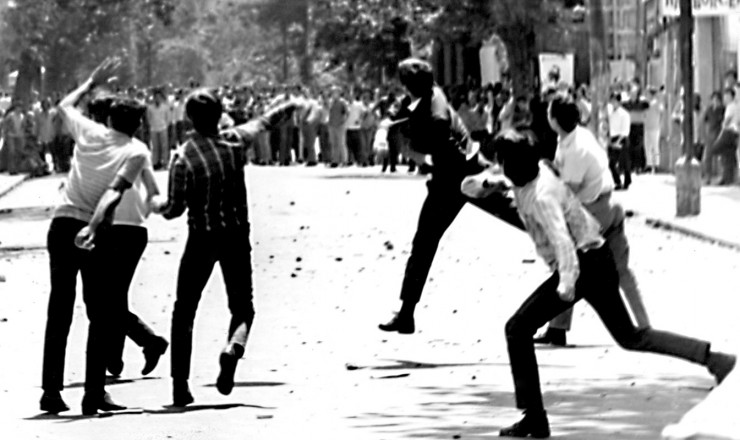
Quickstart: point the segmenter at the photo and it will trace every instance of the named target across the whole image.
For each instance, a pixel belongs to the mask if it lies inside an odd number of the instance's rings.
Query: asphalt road
[[[73,410],[58,417],[39,414],[41,359],[49,283],[45,236],[61,179],[57,177],[29,181],[0,200],[0,271],[8,280],[0,285],[0,436],[11,439],[296,439],[328,439],[493,438],[500,428],[517,420],[503,329],[506,319],[547,274],[527,236],[471,206],[465,207],[441,243],[417,317],[417,334],[409,336],[381,333],[376,327],[397,308],[399,287],[425,189],[422,178],[403,174],[381,176],[378,169],[248,168],[257,317],[244,361],[238,367],[236,388],[230,396],[219,396],[214,384],[228,320],[221,276],[216,269],[203,297],[197,317],[191,386],[197,402],[183,411],[171,408],[168,354],[149,378],[141,378],[142,354],[134,344],[127,343],[123,378],[107,388],[115,398],[133,409],[108,417],[80,416],[87,321],[80,297],[68,346],[65,399]],[[660,356],[625,352],[616,346],[589,307],[579,303],[569,341],[575,348],[537,350],[542,380],[555,439],[656,439],[664,425],[675,421],[708,393],[714,382],[704,368]],[[633,262],[654,326],[711,340],[720,349],[738,349],[738,252],[651,227],[637,218],[627,221]],[[150,243],[141,262],[130,295],[131,308],[168,339],[176,273],[186,234],[185,218],[170,222],[154,217],[149,220]]]

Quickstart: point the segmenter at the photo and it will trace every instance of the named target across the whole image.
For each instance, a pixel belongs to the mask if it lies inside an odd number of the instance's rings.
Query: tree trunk
[[[285,21],[281,21],[280,28],[281,35],[282,39],[282,74],[283,82],[287,83],[289,76],[289,66],[288,61],[289,57],[288,36],[288,23]]]
[[[312,54],[310,41],[312,29],[311,24],[311,4],[310,0],[303,0],[305,9],[301,14],[303,31],[301,44],[302,50],[300,74],[302,82],[305,84],[310,84],[312,77]]]
[[[26,49],[21,53],[17,79],[13,95],[13,101],[28,104],[32,102],[33,90],[40,91],[41,74],[40,67],[40,61],[37,53],[30,49]]]
[[[533,90],[537,76],[536,43],[535,34],[531,24],[520,22],[502,26],[497,32],[506,45],[509,59],[509,74],[512,81],[515,94],[525,94]]]

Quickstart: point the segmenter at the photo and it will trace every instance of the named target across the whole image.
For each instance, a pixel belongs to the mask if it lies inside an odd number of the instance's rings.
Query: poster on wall
[[[496,47],[489,45],[481,47],[479,54],[481,73],[481,84],[485,85],[488,84],[495,84],[501,80],[501,67],[497,58]]]
[[[540,81],[543,91],[550,87],[557,87],[559,84],[564,83],[570,86],[574,85],[574,55],[571,53],[567,54],[551,53],[541,53],[539,56],[539,63]]]

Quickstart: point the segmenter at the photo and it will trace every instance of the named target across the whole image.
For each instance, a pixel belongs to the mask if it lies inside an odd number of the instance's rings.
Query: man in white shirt
[[[516,407],[524,411],[524,417],[518,422],[500,431],[500,436],[523,438],[548,438],[551,432],[544,405],[536,356],[532,338],[537,328],[581,299],[585,299],[597,313],[602,322],[617,343],[627,350],[662,354],[705,366],[719,383],[730,373],[736,362],[736,356],[714,351],[709,342],[650,328],[640,329],[633,325],[619,291],[618,275],[612,255],[599,233],[600,225],[567,187],[548,167],[539,162],[539,154],[530,141],[515,132],[507,132],[497,137],[495,149],[503,166],[505,176],[513,183],[517,208],[538,253],[552,270],[552,275],[527,298],[505,325],[506,339],[515,392]]]
[[[624,230],[624,213],[622,207],[611,202],[611,193],[615,187],[609,170],[607,154],[590,131],[578,125],[580,114],[577,104],[565,96],[557,96],[551,103],[548,110],[548,119],[552,128],[558,135],[559,139],[554,164],[559,176],[573,192],[586,209],[598,220],[601,226],[601,232],[615,257],[621,287],[635,316],[639,329],[650,325],[636,280],[629,266],[629,247]],[[565,332],[569,330],[572,322],[572,308],[550,321],[547,332],[534,342],[564,346],[566,341]]]
[[[608,149],[609,161],[609,167],[616,186],[615,190],[627,190],[631,184],[631,165],[628,142],[630,131],[630,115],[623,107],[621,101],[621,96],[615,92],[610,98],[611,111],[609,111],[609,126],[610,144]],[[620,177],[622,173],[624,174],[624,183]]]
[[[361,124],[363,116],[367,109],[357,95],[350,104],[346,123],[347,147],[349,151],[349,161],[355,163],[359,166],[367,166],[367,161],[362,144]]]
[[[147,114],[150,130],[150,143],[152,154],[153,165],[155,170],[166,168],[169,162],[169,151],[168,128],[171,118],[171,108],[162,90],[158,89],[154,91],[154,102],[148,107]]]
[[[145,145],[133,137],[145,112],[144,105],[128,99],[119,99],[110,106],[111,129],[84,116],[76,106],[84,95],[113,76],[121,61],[109,59],[99,66],[83,84],[60,102],[59,108],[70,134],[76,143],[73,162],[62,196],[62,202],[55,210],[48,234],[51,285],[44,347],[41,410],[52,414],[69,410],[60,393],[63,388],[65,351],[75,300],[78,271],[83,281],[82,293],[90,324],[87,344],[85,391],[82,403],[82,412],[86,415],[96,414],[98,410],[109,411],[126,409],[114,402],[105,390],[106,362],[111,338],[124,328],[128,310],[125,289],[110,289],[111,266],[117,262],[116,250],[111,244],[110,230],[97,232],[98,227],[110,221],[113,211],[124,193],[140,177],[149,153]]]

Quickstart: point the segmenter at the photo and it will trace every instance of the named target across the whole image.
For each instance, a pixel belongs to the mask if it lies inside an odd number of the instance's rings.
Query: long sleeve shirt
[[[261,117],[210,136],[206,136],[196,132],[181,146],[181,150],[173,157],[169,177],[168,200],[162,211],[162,215],[167,219],[178,217],[188,210],[188,224],[191,231],[209,232],[237,227],[244,227],[248,225],[248,212],[244,168],[247,163],[247,149],[255,143],[260,132],[271,129],[292,117],[295,107],[293,102],[283,104]]]
[[[559,274],[558,291],[568,291],[574,288],[580,273],[577,250],[585,251],[601,247],[605,243],[600,234],[600,224],[583,206],[565,184],[544,164],[540,164],[540,171],[538,177],[523,187],[514,187],[514,193],[518,210],[528,232],[534,243],[538,253],[550,267]]]

